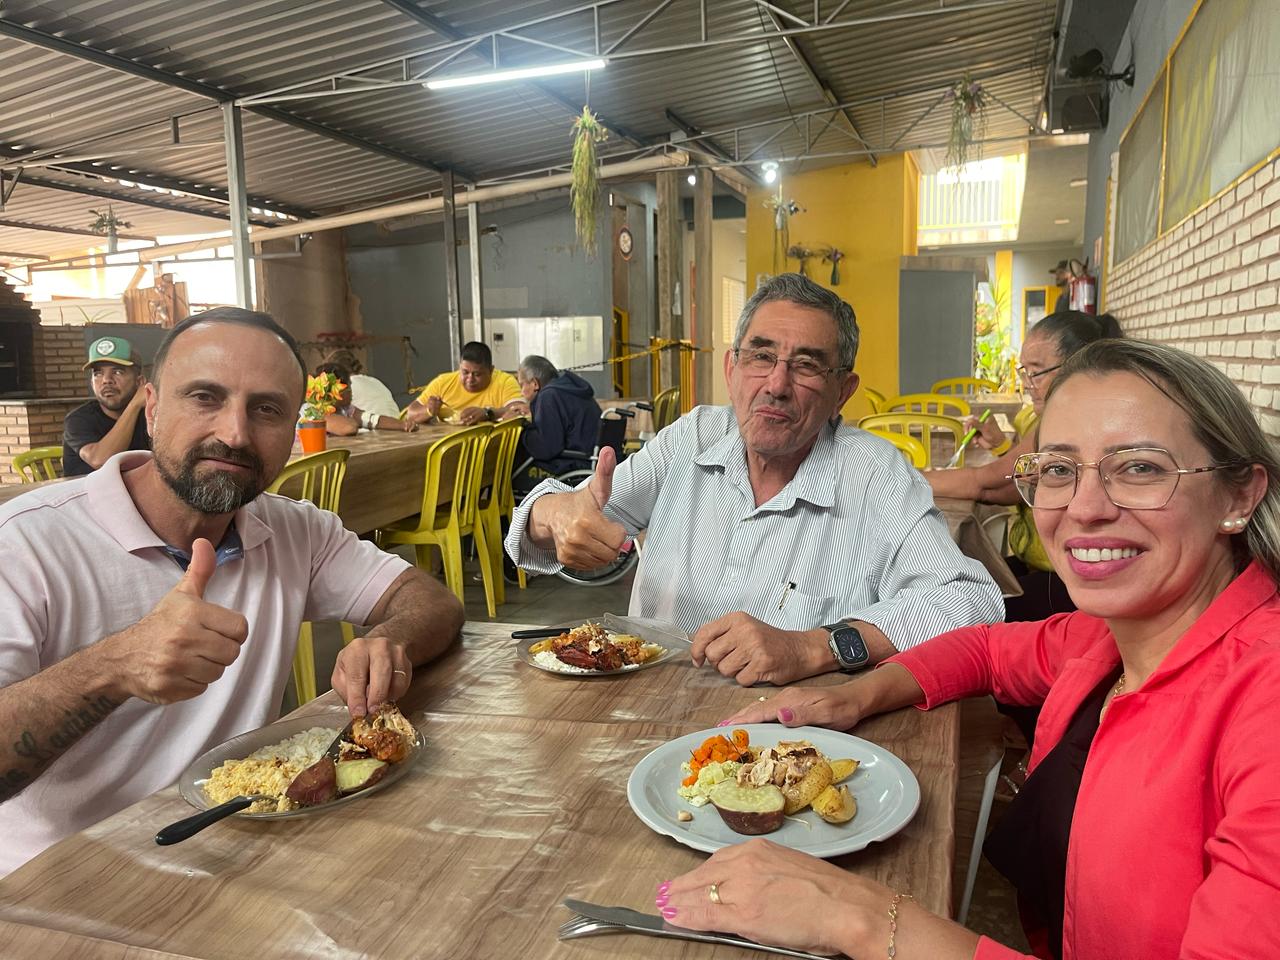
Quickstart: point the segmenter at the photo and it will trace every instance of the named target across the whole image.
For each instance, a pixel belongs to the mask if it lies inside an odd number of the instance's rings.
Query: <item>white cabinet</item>
[[[488,343],[493,353],[495,366],[505,370],[515,370],[523,357],[533,354],[544,356],[560,369],[571,368],[593,370],[603,370],[604,352],[603,317],[578,316],[574,317],[513,318],[491,318],[486,320]]]

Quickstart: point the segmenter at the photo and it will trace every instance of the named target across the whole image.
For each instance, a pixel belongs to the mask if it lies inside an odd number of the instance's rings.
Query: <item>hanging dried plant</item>
[[[89,224],[89,228],[93,233],[107,237],[108,242],[108,251],[113,254],[118,252],[118,230],[131,228],[132,224],[116,217],[112,206],[108,204],[108,209],[104,211],[90,209],[90,213],[94,215],[96,219]]]
[[[576,233],[579,241],[589,256],[593,256],[597,248],[597,216],[600,194],[599,168],[597,162],[596,144],[607,139],[607,131],[585,105],[582,114],[574,122],[574,140],[571,173],[571,202],[574,214]]]
[[[832,247],[823,253],[823,260],[832,264],[832,269],[830,277],[830,282],[833,287],[840,283],[839,263],[845,258],[846,254],[836,248]]]
[[[970,160],[971,147],[985,138],[987,114],[990,98],[980,83],[966,73],[948,92],[951,108],[951,119],[945,163],[948,167],[960,167]],[[973,159],[980,158],[981,150],[979,146],[978,156]]]
[[[795,244],[788,247],[786,251],[786,256],[790,259],[794,259],[799,261],[799,273],[804,276],[808,277],[807,268],[807,261],[819,255],[819,253],[806,247],[802,244]]]
[[[790,256],[789,223],[790,217],[805,210],[793,199],[783,199],[781,183],[776,194],[768,196],[764,201],[764,206],[774,212],[774,233],[773,270],[775,274],[781,272],[782,260]]]

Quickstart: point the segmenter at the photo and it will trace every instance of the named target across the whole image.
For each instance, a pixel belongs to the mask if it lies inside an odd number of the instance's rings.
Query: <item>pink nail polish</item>
[[[664,919],[669,920],[674,919],[677,914],[675,907],[663,907],[660,912]]]
[[[716,726],[721,727],[730,726],[731,721],[727,720],[723,720],[718,722]]]
[[[658,895],[655,899],[655,905],[661,908],[667,906],[669,898],[665,892]]]
[[[794,714],[789,708],[781,708],[778,712],[779,719],[785,723],[791,723],[794,719]]]
[[[661,895],[666,893],[670,888],[672,882],[668,880],[660,883],[657,888],[657,893]]]

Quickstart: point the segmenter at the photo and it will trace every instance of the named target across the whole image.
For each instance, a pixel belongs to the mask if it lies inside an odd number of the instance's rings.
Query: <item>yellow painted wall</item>
[[[812,248],[834,246],[846,255],[840,264],[840,285],[830,286],[830,264],[810,259],[807,272],[813,279],[834,290],[854,308],[862,334],[856,368],[863,383],[891,397],[898,394],[899,257],[916,253],[916,203],[919,170],[907,155],[882,157],[876,167],[861,163],[790,175],[781,171],[782,197],[795,200],[805,211],[790,218],[790,242]],[[752,191],[747,200],[747,295],[754,291],[759,275],[798,270],[797,260],[784,261],[775,269],[773,254],[775,232],[772,210],[764,205],[771,191],[763,188]],[[860,388],[846,409],[846,416],[858,416],[869,412]]]

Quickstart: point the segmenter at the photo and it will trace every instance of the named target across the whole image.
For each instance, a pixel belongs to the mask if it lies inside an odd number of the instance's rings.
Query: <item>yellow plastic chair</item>
[[[497,574],[493,589],[497,605],[505,602],[505,585],[502,575],[502,517],[509,517],[514,509],[513,475],[520,434],[525,424],[524,418],[515,418],[501,422],[492,428],[486,440],[482,458],[480,485],[481,491],[477,509],[476,525],[484,527],[484,541],[490,553],[490,565]],[[521,589],[525,588],[526,582],[523,570],[518,570]],[[496,616],[496,610],[490,609],[490,617]]]
[[[885,412],[884,407],[887,398],[884,394],[872,388],[864,387],[863,392],[870,407],[873,414]]]
[[[336,513],[338,509],[350,451],[346,449],[333,449],[302,457],[287,464],[267,489],[268,492],[310,502],[319,508]],[[293,667],[295,689],[300,705],[316,698],[317,688],[312,622],[304,621],[300,626]],[[344,646],[354,638],[354,629],[351,624],[342,621],[341,626]]]
[[[881,406],[879,413],[908,412],[926,413],[954,417],[961,419],[970,415],[970,406],[966,401],[956,397],[934,394],[921,393],[902,395],[888,399]]]
[[[925,461],[922,469],[932,468],[932,436],[935,431],[951,435],[955,445],[959,444],[965,431],[962,422],[952,417],[926,413],[904,412],[872,415],[862,418],[857,425],[862,429],[879,433],[897,433],[917,437],[925,452]],[[957,465],[963,467],[963,453]]]
[[[60,478],[63,474],[62,455],[63,451],[61,446],[44,446],[31,449],[15,455],[13,459],[13,467],[19,474],[23,483],[31,483]]]
[[[936,394],[965,395],[998,392],[999,384],[988,379],[972,377],[957,377],[940,380],[932,385],[930,392]]]
[[[922,442],[909,434],[885,429],[871,429],[867,431],[890,442],[900,450],[911,465],[918,469],[923,469],[927,466],[929,459],[928,452]]]
[[[659,393],[654,399],[653,406],[654,406],[653,419],[655,432],[663,429],[679,417],[680,403],[680,395],[679,388],[673,387]]]
[[[414,544],[416,564],[423,569],[430,569],[430,547],[440,549],[447,584],[460,601],[465,602],[461,538],[469,534],[475,538],[490,616],[496,616],[494,580],[501,577],[501,570],[494,571],[484,525],[476,522],[480,479],[483,468],[485,440],[494,427],[486,423],[454,433],[435,442],[427,451],[422,508],[418,515],[380,529],[377,534],[380,545]],[[441,504],[440,490],[450,480],[449,500]]]

